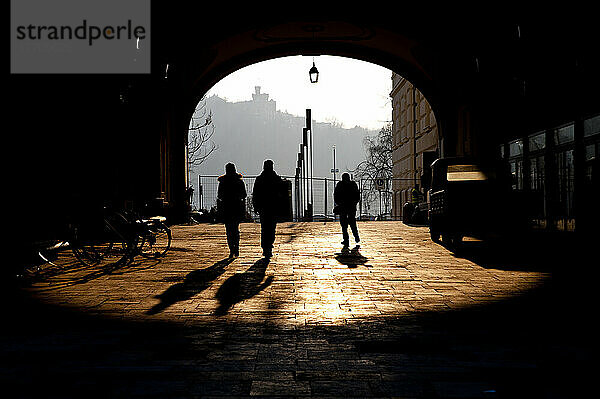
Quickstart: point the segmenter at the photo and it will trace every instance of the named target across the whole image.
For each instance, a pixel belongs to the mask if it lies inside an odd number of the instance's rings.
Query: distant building
[[[260,174],[264,160],[268,158],[274,161],[276,171],[281,175],[290,179],[294,178],[297,165],[298,151],[303,139],[303,129],[306,124],[305,115],[299,116],[276,110],[276,101],[269,99],[269,94],[261,92],[261,87],[256,85],[250,101],[230,102],[215,95],[206,98],[206,108],[212,112],[212,120],[215,127],[214,141],[217,148],[206,161],[192,170],[190,174],[190,181],[199,187],[201,178],[207,179],[203,184],[201,204],[198,188],[194,193],[195,197],[194,202],[200,208],[209,209],[215,203],[216,176],[222,174],[226,163],[234,162],[238,171],[248,178]],[[328,122],[317,122],[314,118],[311,122],[313,132],[314,200],[313,209],[315,214],[331,214],[333,187],[332,175],[333,157],[332,148],[336,145],[336,166],[341,173],[354,170],[359,163],[365,159],[364,138],[376,135],[377,131],[356,126],[348,129]]]
[[[255,93],[252,94],[252,100],[234,103],[239,107],[244,114],[251,115],[265,121],[271,121],[275,119],[276,113],[276,101],[272,100],[269,100],[269,94],[265,93],[261,93],[261,86],[255,86]]]
[[[410,200],[410,191],[416,187],[423,192],[427,188],[431,162],[437,157],[439,145],[438,130],[434,114],[429,104],[423,95],[408,81],[400,75],[392,73],[392,90],[390,94],[392,101],[392,144],[393,148],[392,217],[401,217],[403,204]]]

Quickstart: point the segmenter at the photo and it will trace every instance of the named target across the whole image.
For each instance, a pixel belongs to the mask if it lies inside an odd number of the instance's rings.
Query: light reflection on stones
[[[228,255],[223,225],[173,226],[173,249],[162,261],[137,259],[131,265],[110,269],[82,268],[68,251],[60,253],[53,265],[45,265],[41,278],[28,288],[40,301],[100,316],[136,320],[161,320],[190,324],[211,322],[217,319],[254,322],[261,321],[293,326],[316,324],[336,325],[413,314],[417,312],[442,312],[505,300],[539,286],[548,278],[549,274],[524,268],[484,267],[470,260],[456,256],[447,249],[430,241],[426,227],[409,227],[399,222],[359,222],[359,228],[364,244],[354,252],[342,253],[338,223],[287,223],[279,225],[274,255],[262,271],[259,224],[242,224],[240,257],[225,265],[219,273],[205,273]],[[225,311],[217,312],[221,305],[218,292],[228,281],[234,298]],[[174,294],[158,312],[149,312],[168,294]]]

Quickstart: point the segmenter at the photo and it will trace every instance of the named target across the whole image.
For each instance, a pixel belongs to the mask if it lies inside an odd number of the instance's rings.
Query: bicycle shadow
[[[342,264],[346,265],[350,268],[355,268],[361,265],[368,267],[371,267],[366,264],[369,259],[365,257],[359,252],[360,246],[358,245],[351,249],[344,247],[341,252],[336,254],[335,259]]]
[[[154,267],[162,260],[158,259],[140,259],[126,263],[111,262],[95,265],[87,265],[82,263],[72,254],[71,250],[61,249],[60,251],[50,254],[44,254],[43,262],[32,263],[30,268],[36,268],[34,272],[29,275],[22,274],[15,277],[17,284],[24,286],[36,286],[36,288],[45,291],[49,291],[82,284],[110,275],[123,275],[131,273],[143,271]]]
[[[237,273],[226,280],[217,291],[216,296],[220,303],[214,314],[221,316],[227,314],[231,308],[237,303],[241,302],[258,294],[272,283],[275,277],[269,276],[265,279],[266,269],[269,263],[269,259],[263,258],[256,262],[248,269],[242,273]]]
[[[195,270],[189,273],[184,279],[184,281],[173,285],[161,294],[156,296],[162,301],[155,305],[145,313],[149,315],[153,315],[161,312],[170,306],[174,304],[191,298],[202,291],[210,287],[213,281],[225,272],[225,267],[234,261],[234,258],[225,258],[206,268]]]

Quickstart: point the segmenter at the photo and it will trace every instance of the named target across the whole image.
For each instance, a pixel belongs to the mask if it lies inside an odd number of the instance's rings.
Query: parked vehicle
[[[438,242],[441,238],[444,243],[450,245],[458,245],[466,235],[484,239],[492,236],[505,235],[519,225],[518,215],[511,211],[519,205],[514,203],[515,199],[511,191],[511,176],[508,168],[503,163],[484,162],[466,158],[443,158],[435,160],[432,164],[432,182],[428,197],[430,232],[432,240]]]

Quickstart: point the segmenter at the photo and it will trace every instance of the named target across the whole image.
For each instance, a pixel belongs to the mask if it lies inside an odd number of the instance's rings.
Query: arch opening
[[[293,191],[302,183],[304,169],[297,170],[297,157],[301,157],[302,127],[311,126],[311,161],[306,171],[311,182],[309,190],[311,215],[319,215],[323,219],[333,218],[333,186],[344,171],[355,174],[365,192],[370,192],[359,214],[365,218],[401,218],[402,206],[414,186],[425,192],[422,183],[430,173],[429,165],[440,153],[438,128],[434,110],[423,93],[407,79],[383,66],[356,58],[325,55],[306,56],[296,55],[273,58],[240,68],[224,78],[204,93],[190,118],[187,144],[195,153],[191,160],[187,151],[187,186],[195,189],[190,205],[197,210],[208,211],[214,204],[215,181],[201,181],[203,177],[220,175],[226,162],[235,162],[242,173],[250,177],[259,174],[262,160],[273,157],[278,170],[292,181]],[[370,150],[382,139],[389,145],[389,162],[385,165],[369,163]],[[314,61],[322,73],[319,82],[315,84],[309,82],[308,72]],[[295,204],[303,200],[294,196],[293,219],[303,212]],[[385,191],[375,184],[375,178],[386,178]],[[198,141],[204,141],[204,151],[196,149]],[[224,135],[238,142],[223,141]],[[379,92],[374,93],[373,85],[378,85]],[[357,116],[368,113],[362,120]],[[307,121],[306,109],[311,113]],[[261,118],[261,124],[256,124],[257,118]],[[319,198],[313,202],[315,193]],[[376,80],[369,75],[378,75]]]

